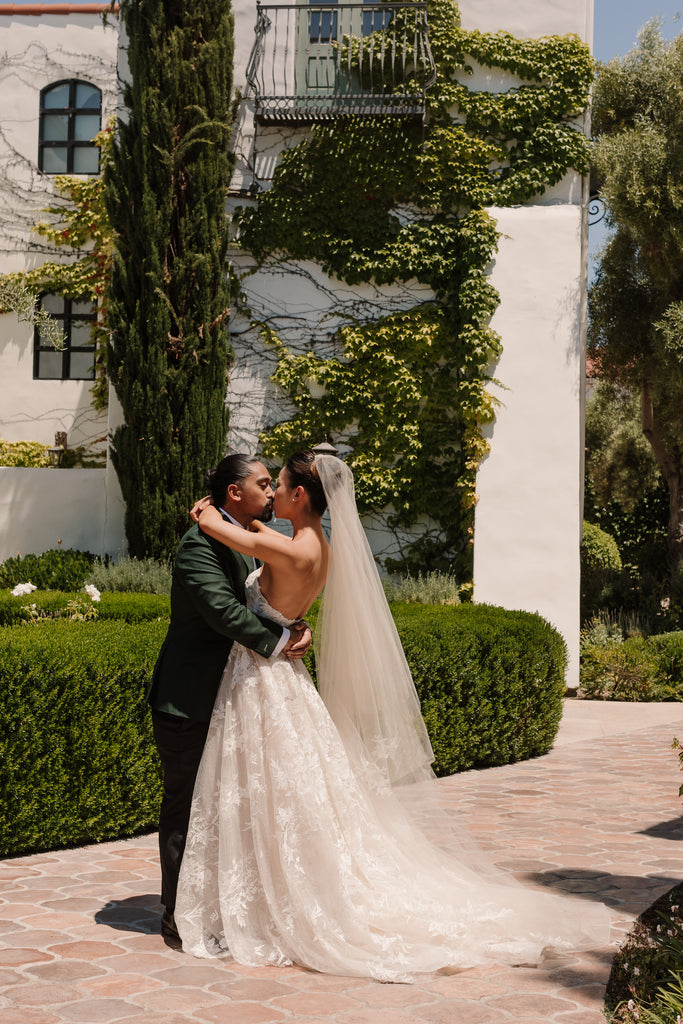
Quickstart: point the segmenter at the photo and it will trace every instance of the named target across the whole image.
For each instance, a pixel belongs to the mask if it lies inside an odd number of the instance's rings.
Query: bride
[[[301,618],[326,586],[317,628],[316,659],[319,694],[302,663],[280,656],[270,661],[235,643],[223,674],[194,791],[190,827],[181,868],[175,916],[184,950],[200,957],[229,956],[246,966],[295,964],[326,973],[400,981],[447,966],[467,967],[487,962],[538,963],[545,947],[566,948],[605,942],[609,929],[605,909],[527,889],[483,869],[462,849],[447,854],[429,842],[415,821],[439,788],[430,769],[433,756],[412,680],[356,509],[351,471],[336,457],[300,451],[282,468],[275,492],[274,514],[292,522],[293,538],[284,537],[256,521],[249,532],[225,522],[216,508],[206,506],[199,518],[201,528],[212,537],[265,563],[247,579],[247,601],[251,610],[285,624]],[[331,543],[329,547],[320,523],[327,504],[330,513]]]

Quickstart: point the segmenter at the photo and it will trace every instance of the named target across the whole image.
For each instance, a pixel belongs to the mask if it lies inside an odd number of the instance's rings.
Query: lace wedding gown
[[[246,966],[297,964],[326,973],[399,981],[449,965],[465,967],[489,961],[515,963],[539,962],[544,947],[586,944],[597,937],[590,906],[511,885],[502,886],[434,848],[414,825],[380,773],[359,753],[346,748],[302,662],[281,656],[267,660],[235,643],[223,675],[194,792],[190,828],[182,864],[175,915],[184,950],[199,957],[230,956]],[[258,570],[247,579],[247,606],[265,617],[289,624],[261,595]]]

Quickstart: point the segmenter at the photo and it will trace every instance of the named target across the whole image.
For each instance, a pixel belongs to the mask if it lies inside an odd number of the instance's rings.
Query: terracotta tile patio
[[[613,910],[612,946],[575,955],[555,956],[536,969],[495,967],[440,973],[411,985],[384,985],[360,979],[324,976],[294,968],[247,969],[231,962],[195,961],[161,939],[156,836],[0,861],[0,1024],[276,1024],[504,1024],[603,1024],[602,1001],[614,948],[637,915],[683,877],[683,815],[678,789],[681,779],[671,738],[683,734],[683,705],[601,705],[569,701],[556,747],[549,755],[525,763],[459,775],[442,782],[444,798],[496,862],[526,882],[607,904]]]

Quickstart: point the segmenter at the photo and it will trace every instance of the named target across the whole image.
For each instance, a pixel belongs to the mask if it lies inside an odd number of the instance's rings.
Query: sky
[[[677,16],[683,13],[683,0],[594,0],[594,56],[604,62],[616,55],[621,55],[632,49],[636,42],[639,28],[657,15],[664,20],[663,30],[665,37],[671,39],[683,28],[683,19],[679,21]]]
[[[655,16],[663,20],[662,31],[666,39],[673,39],[683,28],[683,0],[594,0],[594,30],[593,51],[596,58],[604,62],[615,56],[624,54],[633,48],[637,41],[638,30]],[[590,228],[589,236],[590,274],[594,273],[594,256],[606,237],[605,224],[601,223]]]

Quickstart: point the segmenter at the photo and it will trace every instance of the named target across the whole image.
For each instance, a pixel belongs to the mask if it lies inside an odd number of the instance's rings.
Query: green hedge
[[[512,611],[485,605],[466,604],[456,607],[393,606],[392,610],[413,676],[436,757],[435,772],[442,776],[475,767],[502,765],[546,753],[551,748],[562,714],[562,701],[565,691],[566,648],[562,636],[539,615]]]
[[[646,637],[632,636],[624,639],[619,635],[610,635],[598,625],[582,632],[580,678],[582,698],[650,702],[683,702],[683,632],[679,631]]]
[[[32,618],[40,617],[43,612],[48,617],[68,617],[70,603],[77,601],[81,607],[93,608],[99,620],[108,619],[123,620],[130,623],[162,618],[168,620],[170,613],[170,599],[167,595],[124,592],[102,592],[99,602],[92,602],[84,590],[71,593],[53,590],[45,591],[36,590],[27,595],[16,597],[8,590],[0,590],[0,626],[15,625]]]
[[[128,623],[121,621],[72,622],[59,620],[32,626],[14,626],[0,630],[0,712],[4,727],[0,742],[0,784],[6,816],[0,825],[0,853],[5,855],[126,836],[156,824],[160,796],[158,766],[143,694],[166,630],[166,621]],[[413,674],[436,755],[435,769],[440,776],[473,767],[503,764],[545,753],[551,746],[561,718],[566,653],[562,637],[540,616],[477,605],[446,606],[396,605],[392,608]],[[129,599],[143,595],[109,595]],[[309,617],[314,625],[316,608]]]
[[[160,799],[160,776],[144,691],[167,627],[163,621],[130,625],[124,622],[54,622],[35,627],[19,626],[0,630],[0,787],[3,811],[0,823],[0,854],[7,855],[127,836],[156,824]]]
[[[615,584],[622,567],[622,562],[616,542],[609,534],[596,525],[584,520],[582,538],[580,548],[581,578],[581,616],[584,621],[597,611],[609,599],[610,587]]]
[[[0,564],[0,588],[12,588],[17,584],[30,582],[40,589],[67,590],[78,589],[84,584],[95,560],[96,556],[90,552],[73,549],[51,549],[39,555],[31,554],[9,558]]]

